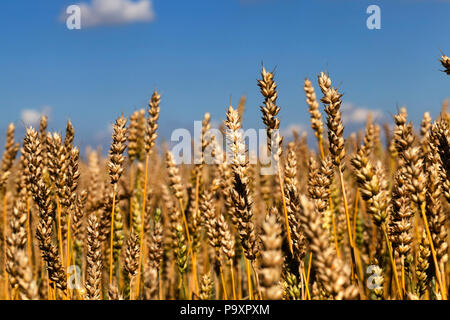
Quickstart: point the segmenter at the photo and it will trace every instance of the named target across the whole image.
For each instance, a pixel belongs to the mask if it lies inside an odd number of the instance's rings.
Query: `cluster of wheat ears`
[[[203,158],[196,164],[178,166],[166,145],[157,150],[156,143],[161,96],[154,91],[148,109],[135,111],[128,120],[122,115],[115,121],[108,159],[102,158],[100,152],[89,150],[85,161],[80,160],[78,148],[73,144],[75,131],[69,120],[63,140],[62,134],[47,132],[47,118],[42,117],[39,130],[27,127],[21,148],[14,136],[14,124],[9,126],[0,171],[0,193],[2,201],[0,297],[4,299],[96,300],[145,299],[410,299],[447,299],[449,274],[447,234],[450,208],[450,116],[445,102],[440,115],[433,123],[429,113],[425,113],[418,133],[407,119],[406,109],[402,107],[394,117],[395,127],[384,126],[385,143],[381,137],[382,128],[369,117],[364,132],[354,133],[345,140],[340,108],[342,95],[325,72],[317,76],[327,121],[325,127],[312,82],[306,78],[304,88],[312,126],[318,145],[317,152],[307,146],[306,137],[295,132],[293,141],[283,145],[283,137],[278,135],[266,149],[276,147],[277,175],[260,175],[261,164],[250,163],[241,129],[245,102],[243,97],[237,108],[228,107],[223,128],[232,159],[207,165]],[[258,84],[263,98],[261,110],[269,138],[279,128],[277,90],[274,75],[263,68]],[[210,115],[206,114],[202,123],[201,150],[208,150],[219,159],[224,158],[223,146],[210,135]],[[440,61],[450,76],[450,58],[444,55]]]

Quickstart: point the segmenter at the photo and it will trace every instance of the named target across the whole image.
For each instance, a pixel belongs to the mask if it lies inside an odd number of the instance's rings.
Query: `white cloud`
[[[43,110],[29,109],[23,109],[21,112],[21,121],[27,126],[31,126],[36,127],[39,125],[41,117],[45,115],[45,116],[49,117],[49,116],[51,112],[51,107],[47,106],[43,108],[41,109]]]
[[[307,131],[307,127],[301,124],[291,124],[286,128],[281,130],[280,133],[281,135],[287,139],[292,139],[294,135],[293,134],[294,131],[298,132],[300,136],[305,132]]]
[[[102,129],[98,131],[94,134],[94,140],[97,141],[102,141],[111,138],[113,131],[113,123],[109,124]]]
[[[351,103],[343,103],[341,108],[342,114],[342,119],[344,124],[361,124],[366,122],[370,114],[373,120],[381,119],[383,115],[382,111],[378,109],[370,109],[363,107],[358,107]]]
[[[81,10],[81,28],[86,27],[91,27],[103,25],[111,25],[132,23],[139,22],[149,22],[154,20],[155,16],[153,5],[151,0],[140,0],[136,1],[130,0],[92,0],[92,3],[79,3],[78,5]],[[67,16],[64,12],[63,17],[64,22]]]
[[[262,3],[272,1],[270,0],[240,0],[240,4],[243,5],[251,5],[260,4]]]

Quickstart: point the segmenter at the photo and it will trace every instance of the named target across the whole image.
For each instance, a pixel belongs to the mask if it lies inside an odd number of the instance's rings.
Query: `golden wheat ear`
[[[448,75],[450,75],[450,58],[444,54],[443,54],[440,61],[442,65],[445,69],[446,70],[442,70]]]

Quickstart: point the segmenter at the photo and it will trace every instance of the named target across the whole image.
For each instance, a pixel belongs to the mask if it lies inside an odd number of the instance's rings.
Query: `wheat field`
[[[309,114],[314,136],[308,139],[296,131],[291,142],[276,134],[280,125],[277,87],[274,74],[263,67],[257,84],[261,93],[261,114],[270,142],[266,147],[278,163],[275,174],[261,175],[262,163],[251,162],[243,134],[245,97],[234,107],[223,108],[226,119],[220,128],[226,137],[227,154],[223,143],[212,137],[210,114],[205,114],[202,122],[200,162],[178,165],[167,145],[157,143],[160,106],[164,107],[164,98],[155,90],[147,108],[116,117],[108,157],[89,148],[84,159],[74,141],[76,131],[69,120],[64,134],[47,131],[47,118],[42,116],[39,128],[28,127],[22,140],[16,137],[14,124],[8,127],[0,171],[1,221],[1,259],[0,298],[8,300],[46,299],[53,300],[171,300],[175,299],[212,300],[330,300],[352,299],[393,300],[446,300],[449,286],[448,239],[450,204],[450,115],[447,110],[448,101],[444,101],[439,117],[433,120],[426,111],[419,126],[414,127],[408,120],[407,108],[401,107],[394,116],[394,128],[368,117],[364,132],[344,133],[341,111],[342,94],[327,73],[320,73],[315,81],[304,79],[303,88],[306,96],[305,115]],[[442,55],[443,72],[450,76],[450,58]],[[207,150],[219,160],[208,164],[204,157]]]

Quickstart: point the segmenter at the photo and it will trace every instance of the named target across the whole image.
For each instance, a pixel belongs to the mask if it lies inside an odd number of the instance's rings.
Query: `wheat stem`
[[[308,266],[306,281],[306,283],[309,283],[310,275],[311,268],[312,262],[312,257],[313,253],[311,252],[310,251]]]
[[[325,158],[324,150],[323,145],[323,139],[321,135],[318,139],[318,142],[321,158],[323,161]]]
[[[251,276],[250,261],[245,257],[244,257],[246,265],[247,278],[248,286],[248,296],[249,300],[253,300],[253,296],[252,281]]]
[[[227,292],[226,288],[226,284],[224,278],[223,269],[221,265],[220,267],[220,276],[222,284],[223,294],[224,300],[228,300]]]
[[[30,260],[31,262],[32,258],[31,241],[31,239],[32,234],[30,220],[31,216],[29,198],[27,197],[26,201],[27,219],[26,223],[27,237],[27,253]]]
[[[293,247],[291,238],[291,234],[289,225],[289,221],[287,211],[285,196],[284,194],[283,181],[281,173],[281,166],[278,166],[278,171],[279,183],[281,194],[282,201],[284,214],[286,227],[287,233],[287,238],[290,252],[293,254]]]
[[[445,301],[447,298],[446,292],[441,279],[439,265],[437,261],[436,254],[431,234],[430,232],[428,223],[425,211],[425,203],[423,202],[420,207],[425,228],[430,246],[434,264],[436,277],[438,281],[439,286],[442,297]]]
[[[136,283],[136,297],[138,297],[139,296],[140,288],[141,268],[143,263],[143,250],[142,252],[143,246],[144,235],[145,219],[145,213],[147,193],[148,175],[148,164],[149,156],[150,155],[146,154],[145,161],[144,185],[144,189],[142,205],[141,218],[141,228],[139,238],[139,253],[138,262],[139,260],[138,269]]]
[[[230,269],[232,285],[233,296],[233,300],[236,300],[236,292],[235,285],[234,272],[233,261],[234,260],[230,259]]]
[[[401,300],[403,300],[403,295],[401,287],[399,282],[396,265],[395,262],[393,255],[393,251],[391,245],[386,229],[386,227],[385,223],[382,223],[381,228],[383,232],[388,249],[391,263],[396,285],[397,291],[399,295]]]
[[[311,300],[311,298],[308,285],[309,275],[309,268],[308,271],[308,278],[305,274],[305,270],[303,265],[301,268],[302,274],[302,278],[305,279],[305,288],[308,301],[309,300]]]
[[[353,216],[353,243],[355,243],[356,239],[356,229],[357,221],[358,209],[359,191],[359,187],[356,188],[355,197],[354,209]]]
[[[338,244],[336,228],[335,217],[334,213],[332,211],[332,224],[334,239],[334,243],[336,251],[337,257],[340,258],[340,252]]]
[[[258,274],[256,271],[255,260],[253,260],[251,264],[253,271],[255,275],[255,279],[257,295],[259,296],[259,300],[260,299],[262,299],[262,296],[260,283],[259,279]],[[255,298],[256,301],[258,298]]]
[[[56,196],[57,210],[57,226],[58,232],[57,236],[58,238],[59,252],[61,256],[61,260],[64,261],[63,253],[62,238],[62,234],[61,215],[61,207],[60,200],[58,196]]]
[[[114,222],[116,199],[116,193],[114,189],[113,193],[112,206],[111,220],[110,237],[110,250],[109,269],[109,285],[111,286],[113,283],[113,250],[114,230]]]
[[[191,256],[193,276],[193,280],[196,294],[198,293],[198,282],[196,272],[196,260],[192,249],[192,245],[187,221],[185,213],[181,199],[179,199],[179,203],[180,209],[182,213],[182,217],[185,229],[186,235],[188,242],[189,250],[188,248],[189,253]]]

